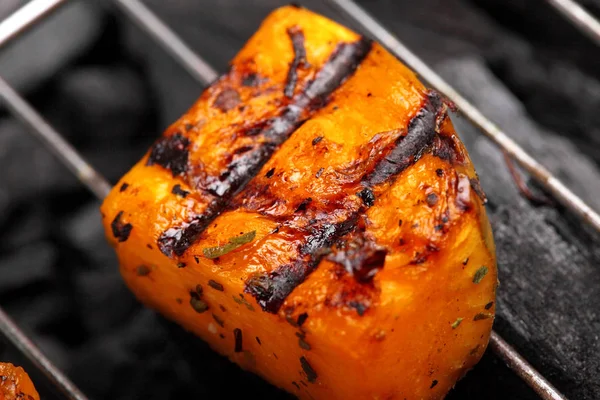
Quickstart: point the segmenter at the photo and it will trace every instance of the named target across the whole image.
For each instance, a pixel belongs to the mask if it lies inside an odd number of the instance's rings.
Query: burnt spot
[[[188,163],[188,150],[190,143],[188,139],[177,132],[176,134],[158,139],[153,145],[146,165],[151,166],[155,164],[159,165],[171,171],[173,177],[183,175],[187,172],[189,166]]]
[[[287,33],[290,38],[294,52],[294,56],[293,60],[290,64],[286,80],[284,91],[284,95],[289,98],[292,98],[297,84],[298,76],[298,69],[302,66],[306,66],[307,62],[306,57],[306,51],[304,45],[304,35],[302,31],[299,27],[295,26],[287,29]]]
[[[488,310],[493,306],[494,302],[492,301],[488,303],[483,307],[487,310]]]
[[[409,122],[406,135],[398,137],[391,149],[388,149],[387,153],[377,164],[374,169],[363,181],[364,186],[370,187],[384,182],[394,177],[419,160],[422,155],[431,145],[437,136],[436,133],[439,119],[445,114],[445,107],[441,98],[436,92],[430,91],[427,96],[424,105],[414,117]]]
[[[435,193],[429,193],[426,197],[426,202],[428,206],[432,207],[436,205],[439,199],[439,196]]]
[[[128,239],[133,227],[130,223],[123,223],[122,218],[124,211],[120,211],[115,217],[111,223],[111,228],[113,235],[117,240],[119,242],[124,242]]]
[[[437,157],[451,164],[451,165],[462,164],[464,163],[464,157],[462,153],[459,149],[457,143],[457,138],[453,135],[448,135],[442,134],[436,136],[433,145],[433,149],[432,154]]]
[[[354,277],[359,283],[367,283],[372,281],[377,272],[383,268],[387,254],[387,250],[378,246],[371,240],[366,239],[361,234],[349,242],[343,244],[341,249],[327,256],[327,260],[335,263],[343,267],[349,275]]]
[[[433,380],[431,384],[430,389],[434,388],[438,383],[438,381],[437,380]]]
[[[469,181],[471,187],[484,204],[488,203],[487,202],[487,198],[485,194],[478,178],[479,177],[474,177],[476,178],[470,178]]]
[[[213,106],[217,108],[222,112],[226,112],[236,107],[241,101],[239,94],[235,89],[231,88],[225,88],[218,94],[213,103]]]
[[[129,186],[129,184],[125,182],[120,186],[119,192],[124,192]]]
[[[298,206],[295,211],[297,213],[306,211],[307,208],[309,204],[313,201],[310,197],[303,200],[302,201]]]
[[[314,228],[304,239],[299,249],[299,254],[296,260],[292,263],[279,266],[269,273],[259,273],[250,277],[246,283],[245,292],[251,294],[264,311],[275,313],[279,310],[288,295],[312,273],[325,254],[323,250],[329,248],[340,238],[346,235],[355,229],[358,218],[354,215],[345,221],[337,224],[326,223]]]
[[[339,44],[317,75],[292,100],[278,116],[255,124],[261,128],[256,134],[261,136],[260,145],[234,159],[220,175],[220,179],[209,182],[205,188],[214,198],[204,214],[196,216],[179,226],[167,229],[158,239],[158,244],[162,253],[170,257],[174,254],[180,256],[194,243],[206,228],[224,209],[232,197],[241,192],[251,179],[258,174],[260,170],[276,151],[310,115],[324,106],[328,97],[344,82],[352,75],[371,49],[371,41],[363,38],[355,42]],[[172,145],[173,139],[163,138],[160,148],[181,148],[178,154],[186,154],[175,161],[165,156],[159,157],[162,164],[169,166],[175,175],[181,174],[187,169],[189,141],[178,134],[177,146]],[[149,161],[159,163],[152,156]],[[183,164],[186,168],[179,168]]]
[[[259,345],[262,345],[262,343],[259,337],[257,335],[256,340]]]
[[[234,352],[238,353],[243,351],[242,344],[242,330],[238,328],[233,329],[234,337]]]
[[[265,175],[265,177],[270,179],[274,174],[275,170],[275,168],[271,168],[270,171],[269,169]]]
[[[212,288],[219,291],[224,291],[224,289],[223,285],[211,279],[211,280],[208,281],[208,285]]]
[[[300,356],[300,362],[302,369],[306,375],[307,379],[309,383],[313,383],[317,381],[318,376],[316,372],[312,367],[308,361],[303,355],[301,358]]]
[[[436,174],[438,177],[442,177],[444,176],[444,172],[443,170],[438,168],[437,170],[436,168]]]
[[[242,79],[242,86],[247,87],[255,87],[259,86],[262,80],[256,73],[247,73],[249,74],[244,75]]]
[[[370,188],[366,187],[356,194],[362,201],[365,206],[370,207],[374,205],[376,198],[373,192]]]
[[[324,136],[319,136],[315,137],[312,141],[312,145],[315,146],[320,142],[322,141],[323,137]]]
[[[171,193],[179,196],[183,198],[186,198],[189,193],[188,191],[182,189],[180,184],[175,184],[177,185],[174,185],[171,191]]]

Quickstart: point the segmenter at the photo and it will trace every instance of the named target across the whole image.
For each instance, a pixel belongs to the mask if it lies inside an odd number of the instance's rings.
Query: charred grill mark
[[[222,112],[226,112],[236,107],[241,101],[239,94],[235,89],[231,88],[227,88],[221,91],[214,101],[213,106],[217,108]]]
[[[459,149],[453,137],[446,135],[437,135],[434,141],[433,148],[433,155],[441,159],[446,161],[452,165],[460,164],[464,163],[464,157],[462,153]]]
[[[306,65],[306,53],[304,45],[304,35],[302,31],[299,27],[295,26],[287,29],[287,33],[291,40],[294,52],[294,58],[290,65],[284,90],[284,95],[289,98],[292,98],[295,90],[298,78],[298,68]]]
[[[269,273],[256,274],[246,282],[245,292],[253,296],[264,311],[277,313],[287,297],[297,286],[301,284],[316,267],[324,256],[323,250],[329,248],[340,238],[351,232],[356,228],[357,220],[357,215],[353,214],[349,219],[336,224],[327,223],[315,228],[308,234],[298,252],[298,257],[293,263],[280,266]]]
[[[394,146],[382,160],[376,165],[374,169],[363,181],[364,187],[371,187],[389,180],[394,177],[419,160],[419,159],[425,151],[432,143],[437,136],[436,132],[440,117],[444,114],[445,108],[441,97],[434,91],[428,93],[427,99],[425,104],[417,114],[409,123],[406,135],[399,137],[395,142]]]
[[[371,50],[372,41],[362,38],[354,43],[340,43],[312,81],[307,84],[303,91],[294,96],[289,105],[285,107],[280,115],[266,121],[262,121],[254,125],[258,130],[251,135],[261,137],[261,144],[236,157],[220,175],[217,179],[207,185],[206,190],[214,199],[205,212],[180,226],[170,228],[159,237],[158,244],[162,252],[168,256],[176,255],[181,256],[198,238],[206,228],[226,207],[231,198],[244,189],[250,180],[254,178],[275,152],[293,133],[296,129],[316,111],[325,105],[328,97],[350,77]],[[161,144],[156,152],[159,157],[151,157],[148,163],[158,163],[171,169],[174,176],[184,173],[187,169],[189,140],[178,134],[173,145],[173,138]],[[167,157],[174,152],[176,157]]]
[[[119,242],[124,242],[128,239],[130,234],[133,227],[130,223],[124,223],[121,221],[124,212],[120,211],[115,217],[111,223],[111,227],[113,235]]]
[[[173,176],[174,177],[185,174],[189,168],[188,161],[188,150],[190,143],[188,139],[179,133],[174,133],[176,134],[166,137],[162,137],[155,142],[151,149],[151,151],[146,165],[151,166],[155,164],[159,165],[171,171]]]

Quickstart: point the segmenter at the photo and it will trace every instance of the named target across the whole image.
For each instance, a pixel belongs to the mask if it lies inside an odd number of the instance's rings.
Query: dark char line
[[[219,179],[209,185],[207,191],[215,197],[205,213],[178,227],[169,228],[158,239],[158,247],[166,256],[181,256],[198,238],[207,227],[224,209],[228,201],[243,189],[268,161],[276,151],[310,115],[324,106],[329,96],[349,78],[368,54],[372,46],[372,41],[362,38],[356,42],[339,44],[326,63],[304,90],[296,95],[279,116],[267,121],[256,136],[262,136],[262,143],[236,158],[220,175]],[[156,163],[169,164],[166,160],[155,160]],[[182,143],[176,143],[178,149]],[[175,176],[178,170],[172,170]],[[187,162],[187,152],[184,160]]]

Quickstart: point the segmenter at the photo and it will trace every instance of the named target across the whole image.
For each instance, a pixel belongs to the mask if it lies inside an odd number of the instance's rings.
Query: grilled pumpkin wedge
[[[17,367],[9,363],[0,363],[0,400],[39,400],[39,395],[27,373],[21,367]]]
[[[438,94],[425,88],[410,71],[379,45],[323,17],[293,5],[273,11],[232,62],[229,71],[203,92],[199,100],[156,141],[147,154],[121,179],[101,206],[107,235],[118,255],[124,280],[140,300],[204,339],[219,353],[303,399],[442,399],[459,378],[479,360],[487,345],[492,326],[497,279],[493,240],[483,204],[484,196],[470,160],[447,115],[447,104]]]

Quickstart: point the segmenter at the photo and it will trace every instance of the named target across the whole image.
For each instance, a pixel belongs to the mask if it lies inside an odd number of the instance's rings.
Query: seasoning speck
[[[262,345],[260,338],[257,336],[256,339],[257,343],[260,345]]]
[[[312,141],[312,145],[314,146],[318,144],[318,143],[322,141],[323,137],[324,136],[317,136],[319,137],[315,137]]]
[[[224,291],[224,289],[223,285],[211,279],[211,280],[208,281],[208,285],[214,289],[220,291]]]
[[[486,266],[482,266],[476,271],[473,277],[473,283],[478,284],[480,283],[487,274],[488,273],[488,269]]]
[[[187,264],[183,262],[178,262],[177,265],[178,268],[185,268]]]
[[[487,310],[488,310],[493,306],[494,302],[492,301],[488,303],[487,303],[484,308]]]
[[[300,386],[299,385],[297,382],[293,381],[292,384],[299,390],[300,390]]]
[[[234,346],[234,350],[237,354],[238,353],[243,351],[242,346],[242,330],[238,328],[235,328],[233,332],[234,334],[234,339],[235,341]]]
[[[437,194],[435,193],[431,193],[426,196],[426,201],[428,205],[428,206],[432,207],[436,205],[438,201],[439,198]]]
[[[322,175],[324,171],[324,168],[320,168],[315,175],[316,178],[320,178]]]
[[[436,173],[438,177],[442,177],[444,175],[444,171],[441,169],[436,169]]]
[[[307,359],[303,356],[300,359],[301,366],[303,370],[306,374],[308,382],[313,384],[316,380],[318,376],[316,372],[309,363]]]
[[[140,265],[136,268],[136,272],[137,276],[145,276],[149,275],[151,271],[150,268],[145,265]]]
[[[482,320],[493,318],[493,314],[489,313],[479,313],[474,316],[473,321],[477,321]]]
[[[212,316],[215,321],[219,326],[224,327],[224,322],[220,317],[213,313],[212,312]]]
[[[269,169],[265,175],[266,178],[270,178],[274,175],[275,169],[276,168],[271,168],[270,171]]]
[[[308,317],[308,315],[305,311],[305,313],[300,314],[297,319],[297,321],[296,323],[298,327],[300,327],[304,324]]]
[[[433,380],[431,385],[430,388],[431,389],[435,387],[438,383],[438,382],[437,380]]]
[[[456,329],[461,323],[463,319],[463,318],[460,317],[456,319],[451,325],[452,329]]]
[[[121,186],[119,190],[120,192],[124,192],[129,186],[129,184],[125,182],[121,185]]]
[[[374,205],[376,199],[374,194],[372,190],[369,188],[364,188],[364,189],[360,191],[357,195],[362,200],[364,205],[368,207],[370,207]]]
[[[305,341],[304,338],[300,337],[298,340],[299,344],[300,347],[305,350],[311,350],[311,348],[310,344]]]

